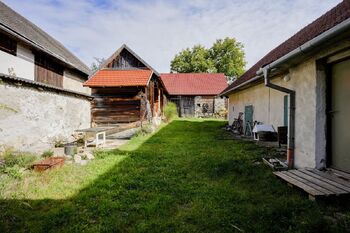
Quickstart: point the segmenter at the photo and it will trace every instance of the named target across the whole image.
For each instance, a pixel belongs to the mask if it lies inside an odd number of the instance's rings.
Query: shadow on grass
[[[324,220],[323,215],[328,210],[309,201],[277,180],[265,166],[258,162],[265,152],[264,149],[258,148],[253,144],[234,141],[220,141],[215,139],[221,133],[224,122],[211,120],[202,121],[196,120],[177,120],[164,127],[134,150],[114,150],[105,156],[128,156],[122,161],[71,198],[63,200],[0,200],[0,232],[236,232],[328,232],[336,228]]]

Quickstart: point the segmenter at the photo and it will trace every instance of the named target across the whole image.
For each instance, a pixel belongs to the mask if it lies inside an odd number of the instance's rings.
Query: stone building
[[[227,83],[225,75],[220,73],[172,73],[168,74],[161,74],[161,79],[167,91],[168,95],[167,97],[169,101],[176,103],[178,110],[179,117],[210,117],[218,115],[218,114],[226,111],[226,107],[227,101],[225,97],[218,96],[219,93],[227,87]]]
[[[288,154],[287,159],[289,167],[302,168],[306,167],[322,169],[330,167],[345,171],[350,172],[350,157],[348,153],[350,149],[350,132],[347,121],[350,117],[350,106],[347,102],[350,98],[350,44],[348,39],[350,34],[350,1],[343,1],[338,5],[271,51],[222,92],[221,95],[229,97],[228,118],[230,125],[240,112],[252,112],[250,121],[257,121],[272,125],[276,128],[280,126],[288,126]]]
[[[87,80],[90,71],[88,67],[56,40],[32,23],[8,7],[0,1],[0,147],[10,146],[17,150],[37,151],[49,148],[58,140],[67,141],[72,140],[71,136],[76,129],[90,127],[90,88],[83,87],[82,83]]]

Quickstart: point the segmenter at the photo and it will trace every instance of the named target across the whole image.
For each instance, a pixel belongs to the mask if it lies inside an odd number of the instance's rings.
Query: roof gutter
[[[289,111],[288,132],[288,138],[287,159],[287,165],[291,170],[294,166],[294,160],[295,138],[295,91],[284,87],[273,84],[270,82],[270,78],[269,74],[270,70],[266,68],[263,68],[262,72],[264,77],[265,86],[288,94],[289,96]]]
[[[328,30],[316,37],[310,40],[299,47],[293,50],[292,51],[273,62],[263,67],[264,69],[268,69],[270,70],[274,68],[276,68],[286,62],[302,54],[309,52],[313,49],[333,38],[333,37],[338,35],[350,29],[350,18],[349,18]],[[261,68],[257,73],[258,76],[263,74],[263,69]]]
[[[246,81],[233,88],[221,93],[221,94],[218,95],[223,96],[224,96],[229,93],[242,87],[248,84],[258,80],[262,78],[263,76],[261,75],[260,75],[253,77],[253,78]]]
[[[328,30],[324,32],[318,36],[312,39],[295,49],[273,62],[263,67],[270,70],[274,68],[279,68],[277,67],[284,63],[300,55],[308,52],[337,35],[350,29],[350,18],[346,20],[345,20],[337,25]],[[263,77],[263,70],[261,69],[257,72],[257,76],[237,86],[222,93],[221,96],[223,96],[250,83],[258,80]]]
[[[350,19],[348,19],[328,30],[316,37],[305,43],[299,47],[287,54],[273,62],[259,69],[257,73],[257,77],[263,75],[264,79],[265,85],[266,86],[279,91],[289,94],[289,114],[288,137],[288,145],[287,160],[289,169],[294,167],[294,160],[295,138],[295,98],[296,94],[294,90],[288,89],[284,87],[273,84],[270,81],[270,69],[278,69],[279,66],[285,63],[298,56],[305,54],[309,52],[336,36],[344,32],[350,28]]]

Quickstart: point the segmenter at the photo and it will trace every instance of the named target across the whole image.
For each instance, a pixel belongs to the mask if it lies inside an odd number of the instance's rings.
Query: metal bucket
[[[67,143],[69,144],[65,144],[64,149],[64,154],[67,155],[74,156],[77,152],[77,145],[74,143]]]

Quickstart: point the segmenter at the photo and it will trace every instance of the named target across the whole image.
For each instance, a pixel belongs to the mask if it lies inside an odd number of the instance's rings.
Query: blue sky
[[[128,45],[159,72],[168,72],[170,68],[170,62],[174,55],[184,48],[199,44],[209,47],[217,38],[234,37],[244,44],[248,63],[247,68],[251,66],[269,51],[340,2],[340,0],[192,0],[63,0],[4,0],[5,3],[40,27],[62,43],[89,66],[93,62],[94,57],[107,58],[124,43]]]

